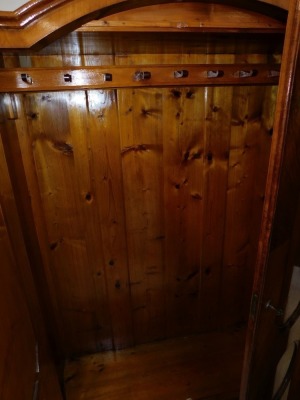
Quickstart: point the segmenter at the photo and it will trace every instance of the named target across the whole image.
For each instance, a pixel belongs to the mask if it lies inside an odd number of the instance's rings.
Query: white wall
[[[3,11],[13,11],[15,10],[28,1],[25,0],[0,0],[0,10]],[[280,6],[284,8],[288,9],[289,0],[259,0],[265,2]]]
[[[0,10],[3,11],[13,11],[15,10],[27,2],[26,0],[0,0]]]

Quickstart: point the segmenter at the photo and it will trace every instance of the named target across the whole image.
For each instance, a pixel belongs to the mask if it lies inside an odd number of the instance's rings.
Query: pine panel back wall
[[[263,173],[267,166],[268,150],[271,139],[268,126],[268,104],[272,98],[272,88],[267,87],[216,88],[131,89],[28,94],[19,96],[20,117],[19,132],[29,185],[37,184],[39,193],[33,200],[33,207],[40,207],[41,220],[35,222],[44,230],[45,243],[44,252],[49,264],[48,276],[63,344],[68,354],[126,346],[137,343],[233,325],[246,320],[249,296],[242,297],[251,288],[251,252],[256,245],[257,235],[252,222],[259,220],[263,201]],[[226,318],[221,317],[225,308]]]
[[[17,129],[43,260],[58,328],[59,342],[66,355],[123,347],[169,337],[236,326],[244,323],[248,318],[250,295],[271,139],[276,87],[194,87],[148,88],[30,93],[16,95],[18,112]],[[130,35],[94,35],[72,34],[46,48],[37,55],[4,56],[5,65],[35,66],[138,64],[265,62],[273,61],[278,43],[268,40],[217,38],[206,36]]]

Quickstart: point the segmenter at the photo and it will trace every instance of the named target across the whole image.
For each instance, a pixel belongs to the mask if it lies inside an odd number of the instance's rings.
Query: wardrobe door
[[[25,298],[18,277],[18,271],[1,208],[0,209],[0,257],[1,261],[0,274],[0,383],[0,398],[3,400],[30,400],[35,398],[36,384],[38,368],[37,355],[37,344]]]
[[[300,25],[300,4],[299,0],[292,1],[287,30],[279,86],[273,138],[265,197],[265,202],[253,291],[243,376],[241,399],[251,400],[272,398],[273,381],[277,365],[285,349],[291,323],[289,321],[295,320],[296,309],[292,316],[284,316],[292,273],[294,265],[299,265],[300,219],[300,209],[299,205],[300,195],[300,105],[299,101],[300,83],[300,65],[298,57]]]
[[[16,180],[16,176],[10,176],[8,165],[8,155],[5,151],[3,144],[3,137],[13,132],[9,129],[8,121],[13,122],[12,117],[1,98],[0,131],[1,136],[0,141],[0,400],[58,400],[62,398],[56,370],[48,341],[48,335],[45,320],[49,318],[48,312],[43,312],[37,290],[38,285],[34,279],[34,273],[26,244],[31,234],[26,230],[22,231],[21,224],[22,213],[18,211],[16,198],[27,195],[22,191],[14,192],[12,185]]]

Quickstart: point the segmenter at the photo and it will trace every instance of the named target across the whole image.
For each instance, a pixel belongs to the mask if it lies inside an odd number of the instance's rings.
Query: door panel
[[[297,95],[300,89],[300,65],[297,59],[299,44],[299,1],[294,1],[290,12],[279,85],[276,118],[274,124],[274,135],[271,151],[269,173],[267,182],[266,197],[256,271],[253,294],[258,297],[257,307],[253,304],[249,325],[241,395],[241,399],[270,399],[272,395],[273,380],[278,362],[285,350],[289,329],[281,330],[283,316],[276,309],[285,310],[293,267],[299,258],[300,227],[300,215],[299,211],[300,197],[300,118],[300,105]],[[266,306],[270,301],[273,307]]]
[[[0,276],[0,384],[0,396],[1,400],[31,400],[33,395],[33,390],[36,378],[36,342],[29,313],[21,287],[18,279],[17,270],[1,208],[0,209],[0,257],[1,261]]]

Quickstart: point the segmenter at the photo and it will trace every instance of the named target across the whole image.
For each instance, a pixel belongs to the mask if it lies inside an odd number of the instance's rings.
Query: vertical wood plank
[[[167,331],[169,336],[193,332],[199,325],[198,312],[198,306],[201,253],[202,224],[203,184],[203,161],[205,106],[205,88],[175,88],[173,89],[164,89],[163,107],[164,183],[165,239],[166,288],[167,300]]]
[[[135,338],[137,343],[158,339],[165,336],[165,309],[163,287],[163,274],[164,270],[163,253],[164,229],[163,224],[162,195],[162,95],[160,90],[154,89],[147,90],[141,89],[133,90],[118,90],[120,129],[126,223],[132,304]]]
[[[260,209],[254,208],[255,184],[257,176],[260,172],[258,168],[260,157],[260,150],[261,136],[265,136],[266,132],[262,127],[262,117],[265,88],[240,87],[234,89],[234,95],[232,107],[232,121],[230,149],[225,231],[223,269],[221,303],[222,321],[224,327],[239,323],[246,323],[249,310],[244,306],[244,302],[250,304],[251,276],[248,271],[250,267],[249,263],[250,251],[255,249],[251,246],[253,217],[257,223],[256,213],[260,214],[262,204],[260,201]],[[268,153],[263,156],[268,158]]]
[[[232,120],[227,197],[223,268],[222,281],[221,307],[222,323],[223,327],[245,324],[248,318],[253,280],[254,266],[258,244],[260,223],[269,154],[270,138],[269,131],[264,127],[267,118],[270,132],[273,121],[273,114],[267,116],[268,111],[264,109],[270,106],[270,99],[275,105],[276,97],[270,95],[270,91],[265,87],[240,87],[234,89],[232,108]],[[267,54],[236,54],[235,63],[260,63],[268,62]]]
[[[127,241],[125,227],[125,222],[120,143],[116,92],[111,90],[103,91],[88,91],[87,96],[89,113],[88,120],[89,137],[88,146],[90,155],[91,173],[90,179],[91,185],[91,196],[87,201],[94,204],[97,210],[101,229],[104,260],[104,267],[107,283],[114,347],[119,348],[127,347],[133,344],[133,334],[129,276],[127,254]]]
[[[72,137],[72,144],[74,152],[74,169],[73,184],[77,193],[80,198],[80,202],[76,207],[77,213],[82,214],[84,226],[86,250],[90,270],[89,271],[90,278],[93,283],[93,288],[95,299],[94,321],[95,331],[98,337],[97,343],[101,343],[100,349],[107,349],[113,347],[114,339],[109,303],[109,299],[113,301],[112,296],[108,296],[109,292],[106,285],[105,260],[105,244],[103,247],[103,239],[105,235],[102,236],[100,220],[97,206],[101,199],[94,196],[95,190],[95,182],[98,176],[98,171],[93,169],[92,158],[92,146],[90,138],[95,132],[91,128],[88,117],[89,113],[88,93],[81,91],[75,95],[68,93],[68,107],[70,130]],[[84,262],[80,267],[84,270]]]
[[[226,211],[226,200],[228,169],[229,150],[231,130],[231,116],[233,87],[228,87],[224,88],[220,87],[206,88],[206,113],[204,155],[205,162],[204,170],[203,231],[201,268],[200,313],[200,318],[202,322],[202,326],[204,330],[215,329],[220,326],[220,296],[222,281],[223,248]]]

